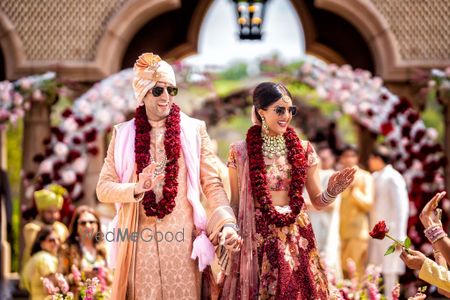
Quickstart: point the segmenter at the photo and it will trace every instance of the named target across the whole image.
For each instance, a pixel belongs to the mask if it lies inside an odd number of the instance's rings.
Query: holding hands
[[[237,225],[233,224],[225,224],[220,234],[219,235],[219,241],[220,245],[224,246],[227,250],[232,250],[230,251],[235,252],[239,251],[243,241],[241,237],[239,236],[238,232]]]

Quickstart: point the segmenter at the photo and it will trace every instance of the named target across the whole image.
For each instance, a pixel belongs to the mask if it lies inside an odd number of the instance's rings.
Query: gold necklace
[[[262,151],[264,156],[270,159],[274,158],[275,157],[280,157],[287,154],[287,149],[285,143],[285,139],[283,135],[271,136],[269,136],[265,134],[262,135],[263,140]]]
[[[167,163],[167,157],[165,154],[163,158],[160,162],[157,163],[154,173],[155,176],[157,176],[164,173],[165,172],[165,168]],[[151,163],[156,163],[152,156],[151,161]]]

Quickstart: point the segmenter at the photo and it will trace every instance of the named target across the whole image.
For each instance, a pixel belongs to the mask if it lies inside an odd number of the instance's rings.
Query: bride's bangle
[[[328,189],[326,189],[321,195],[321,200],[324,205],[328,205],[335,201],[336,197],[337,196],[332,196],[328,191]]]
[[[440,225],[434,225],[424,230],[424,233],[427,238],[432,244],[439,240],[443,238],[447,235]]]

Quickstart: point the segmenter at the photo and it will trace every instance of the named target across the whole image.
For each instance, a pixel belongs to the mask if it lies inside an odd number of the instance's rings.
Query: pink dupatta
[[[238,223],[241,230],[241,235],[243,239],[243,244],[239,253],[232,253],[230,272],[226,276],[222,290],[221,299],[255,299],[258,295],[258,289],[259,271],[256,239],[255,235],[256,231],[254,209],[254,204],[249,176],[249,169],[246,145],[245,140],[232,145],[236,154],[236,163],[239,181],[239,204]]]
[[[200,170],[201,140],[198,131],[198,121],[193,119],[181,112],[181,143],[187,170],[187,195],[189,203],[192,205],[194,223],[197,229],[201,233],[194,239],[191,258],[194,259],[198,258],[199,266],[199,270],[202,271],[214,260],[214,247],[206,234],[207,217],[204,209],[200,201]],[[125,183],[131,180],[135,166],[135,155],[134,151],[135,135],[135,130],[134,119],[126,122],[117,129],[114,152],[115,168],[121,182]],[[118,253],[118,243],[111,242],[109,246],[108,264],[114,269]],[[121,206],[121,203],[116,203],[116,215],[108,227],[108,231],[118,230],[118,217]]]

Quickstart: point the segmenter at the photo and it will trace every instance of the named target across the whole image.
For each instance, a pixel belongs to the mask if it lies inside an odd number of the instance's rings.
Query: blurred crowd
[[[38,212],[36,219],[25,225],[23,230],[24,248],[22,259],[21,286],[28,291],[31,299],[45,299],[49,295],[54,295],[69,296],[77,300],[79,296],[100,292],[104,295],[108,293],[108,288],[112,281],[112,271],[108,268],[107,257],[107,250],[99,216],[94,209],[86,206],[80,206],[76,208],[69,227],[59,221],[60,217],[60,211],[63,205],[63,195],[65,191],[61,186],[51,185],[46,188],[35,192],[34,196]]]

